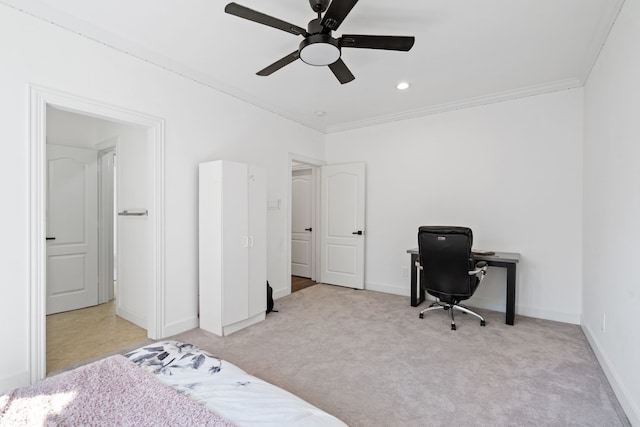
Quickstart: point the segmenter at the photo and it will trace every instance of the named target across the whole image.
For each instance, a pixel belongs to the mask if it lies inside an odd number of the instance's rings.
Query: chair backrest
[[[445,302],[460,301],[469,298],[477,287],[477,276],[469,276],[467,272],[474,269],[475,262],[472,252],[473,236],[471,228],[461,227],[437,226],[419,226],[418,239],[420,263],[423,267],[421,275],[421,283],[425,290]]]

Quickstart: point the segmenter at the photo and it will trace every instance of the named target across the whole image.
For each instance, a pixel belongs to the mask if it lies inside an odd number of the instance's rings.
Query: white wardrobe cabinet
[[[266,309],[266,171],[262,168],[248,164],[226,161],[213,161],[199,164],[199,293],[200,327],[219,336],[224,336],[265,319]]]

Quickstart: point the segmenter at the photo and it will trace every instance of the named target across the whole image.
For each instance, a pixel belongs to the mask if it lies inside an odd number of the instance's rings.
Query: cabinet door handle
[[[311,232],[312,230],[312,228],[306,228],[305,231],[307,231]]]
[[[249,237],[249,246],[252,247],[254,246],[254,236],[252,235],[250,236]]]
[[[46,237],[46,240],[56,240],[56,237]]]
[[[351,233],[354,235],[363,235],[363,231],[361,230],[359,230]]]
[[[242,239],[243,244],[242,242],[243,247],[248,247],[249,245],[249,240],[248,236],[243,236]]]

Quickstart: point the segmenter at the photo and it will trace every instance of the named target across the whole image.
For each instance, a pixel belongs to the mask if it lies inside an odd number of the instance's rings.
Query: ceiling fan
[[[358,0],[322,0],[309,0],[311,8],[317,13],[318,17],[310,21],[306,30],[300,27],[251,9],[233,2],[226,5],[225,12],[230,14],[284,31],[296,35],[300,35],[304,37],[298,49],[256,73],[261,76],[267,76],[298,59],[308,64],[316,66],[328,66],[342,85],[356,79],[341,58],[341,48],[358,48],[409,51],[412,47],[416,38],[404,36],[352,35],[343,35],[337,39],[332,36],[332,31],[336,31]]]

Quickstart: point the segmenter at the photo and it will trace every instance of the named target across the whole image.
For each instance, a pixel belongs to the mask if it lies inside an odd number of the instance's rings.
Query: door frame
[[[98,304],[102,304],[111,301],[114,297],[114,279],[113,275],[114,269],[114,246],[115,196],[114,176],[115,170],[113,161],[106,165],[104,160],[107,155],[115,159],[116,153],[117,137],[111,139],[107,142],[113,142],[113,144],[98,151],[98,221],[99,225],[98,232]],[[98,146],[104,147],[106,145],[102,143]]]
[[[47,105],[76,113],[148,128],[148,149],[149,175],[147,191],[149,198],[149,239],[148,244],[152,251],[149,272],[150,282],[148,292],[150,299],[147,318],[148,325],[147,330],[149,338],[156,339],[163,337],[165,328],[164,321],[165,284],[164,263],[165,248],[164,217],[164,149],[165,141],[164,120],[156,117],[104,103],[34,85],[28,85],[29,119],[28,135],[30,154],[29,170],[30,182],[29,196],[30,226],[29,250],[30,262],[30,297],[29,360],[30,378],[32,383],[44,378],[46,374],[46,242],[46,111]]]
[[[312,168],[312,171],[315,175],[315,200],[312,201],[315,206],[314,222],[312,225],[314,232],[320,232],[320,217],[318,214],[320,207],[320,193],[319,189],[320,181],[320,167],[327,165],[325,161],[294,153],[288,153],[288,170],[287,174],[288,180],[288,197],[287,226],[286,230],[287,236],[287,273],[288,293],[274,296],[278,298],[291,293],[291,267],[292,241],[291,237],[292,223],[292,174],[294,162],[305,164]],[[313,267],[312,271],[316,273],[311,275],[316,281],[320,281],[320,277],[318,277],[319,269],[316,267],[320,265],[320,239],[315,237],[314,242],[315,256],[313,260]]]
[[[297,171],[309,171],[309,176],[311,187],[311,203],[310,210],[311,212],[310,225],[312,229],[310,239],[311,246],[310,261],[310,279],[315,281],[317,277],[316,252],[317,252],[316,241],[316,235],[318,230],[316,227],[317,220],[316,219],[318,209],[317,208],[317,199],[316,194],[318,186],[317,183],[319,172],[319,168],[305,164],[301,164],[292,166],[292,195],[290,200],[291,204],[291,212],[293,217],[294,200],[293,195],[293,174]],[[292,247],[293,245],[293,237],[292,239]]]

